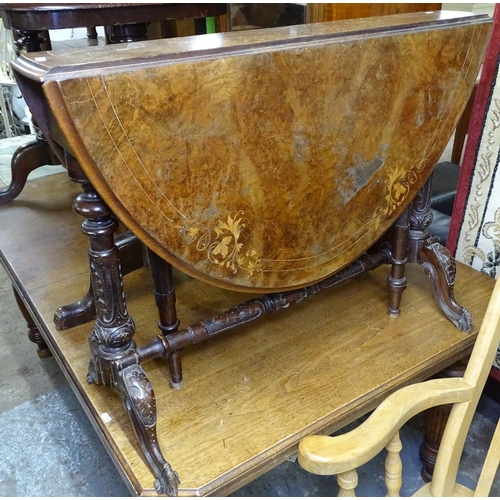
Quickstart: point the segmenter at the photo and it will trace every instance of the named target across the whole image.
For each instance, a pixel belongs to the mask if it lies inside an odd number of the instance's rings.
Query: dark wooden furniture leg
[[[26,183],[29,174],[34,170],[45,165],[56,165],[61,163],[53,154],[48,144],[42,137],[37,137],[37,139],[18,148],[13,155],[11,163],[11,183],[5,188],[0,190],[0,205],[12,201],[20,194]]]
[[[40,358],[46,358],[52,356],[52,354],[41,334],[38,328],[34,322],[19,294],[13,286],[14,295],[18,306],[27,324],[28,330],[28,336],[31,342],[35,343],[37,346],[37,353]]]
[[[408,251],[409,217],[409,210],[406,210],[394,225],[394,230],[393,249],[391,253],[391,272],[388,278],[387,282],[390,289],[389,312],[390,316],[395,317],[399,315],[401,299],[403,292],[406,288],[407,284],[407,280],[404,274]]]
[[[448,318],[460,331],[471,332],[473,325],[472,318],[469,312],[455,301],[454,294],[454,288],[456,272],[456,265],[454,259],[446,248],[440,244],[437,238],[431,237],[427,228],[432,221],[432,213],[430,207],[430,196],[432,185],[432,176],[424,186],[411,205],[408,258],[410,262],[421,264],[431,281],[434,297],[442,311]]]
[[[83,298],[71,304],[62,306],[57,309],[54,315],[54,324],[59,331],[66,330],[95,319],[96,315],[93,289],[90,281],[89,289]],[[131,232],[127,231],[115,237],[115,244],[119,250],[122,274],[125,275],[143,267],[144,263],[143,256],[143,247],[140,241]]]
[[[450,405],[443,405],[426,410],[423,414],[424,422],[424,438],[419,450],[419,456],[423,464],[421,471],[421,477],[426,482],[430,482],[434,471],[437,455],[444,431],[452,407],[451,403]],[[469,358],[467,357],[439,372],[434,378],[439,378],[462,377],[464,373]]]
[[[409,261],[421,264],[426,274],[431,281],[434,297],[442,311],[459,330],[466,332],[472,331],[473,326],[472,317],[466,309],[457,304],[454,298],[454,288],[456,272],[456,265],[454,259],[446,248],[438,242],[436,238],[431,238],[427,229],[432,221],[432,213],[430,207],[430,195],[432,187],[432,176],[427,182],[411,206],[409,240]],[[451,406],[444,405],[427,410],[424,414],[424,425],[425,433],[419,454],[423,464],[421,475],[426,482],[431,480],[437,454]],[[438,376],[445,377],[462,376],[467,362],[467,358],[458,362],[442,371]]]
[[[159,321],[158,326],[164,337],[177,332],[180,323],[177,317],[176,309],[175,305],[176,299],[171,265],[155,254],[152,250],[148,249],[148,258],[154,283],[154,292],[156,304],[159,312]],[[175,389],[182,389],[182,368],[180,358],[181,350],[170,353],[168,360],[171,376],[170,385]]]
[[[36,140],[22,146],[16,150],[11,161],[11,180],[10,185],[0,191],[0,205],[12,201],[20,194],[26,183],[29,174],[34,170],[45,165],[56,165],[60,163],[41,134],[39,134]],[[51,50],[50,41],[47,37],[41,36],[41,31],[25,30],[17,30],[15,45],[20,49],[24,46],[28,52],[38,52],[42,50]]]
[[[92,288],[94,292],[96,308],[96,320],[89,338],[91,357],[87,382],[112,387],[121,394],[146,460],[156,478],[155,487],[158,493],[172,495],[177,493],[179,480],[177,475],[163,457],[156,434],[156,402],[152,386],[139,362],[133,337],[135,330],[134,322],[128,313],[124,294],[119,251],[114,242],[113,236],[119,225],[109,209],[85,177],[82,171],[79,181],[82,185],[84,192],[75,200],[74,207],[75,211],[86,218],[82,225],[82,232],[88,236],[90,242],[89,257]],[[72,179],[76,180],[73,172]]]

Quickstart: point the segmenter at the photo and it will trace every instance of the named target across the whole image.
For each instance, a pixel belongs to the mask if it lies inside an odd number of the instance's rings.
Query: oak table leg
[[[28,334],[29,340],[36,344],[37,344],[37,353],[40,358],[44,358],[51,357],[52,354],[41,334],[38,328],[34,322],[24,303],[16,289],[13,286],[14,295],[18,306],[27,324],[29,330]]]
[[[447,421],[453,405],[448,405],[443,405],[428,409],[423,413],[424,423],[424,436],[423,441],[419,449],[419,456],[422,462],[421,477],[426,482],[431,482],[439,448]],[[462,377],[464,373],[469,358],[467,357],[440,371],[434,378]]]

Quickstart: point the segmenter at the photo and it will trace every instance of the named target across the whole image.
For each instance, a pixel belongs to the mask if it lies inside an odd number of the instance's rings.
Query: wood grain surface
[[[390,318],[387,313],[388,294],[386,278],[390,268],[383,267],[349,281],[282,313],[278,313],[186,350],[183,356],[185,380],[181,392],[170,389],[168,367],[159,359],[143,364],[156,394],[158,413],[158,435],[164,455],[181,477],[180,495],[226,495],[295,453],[298,440],[311,433],[332,432],[375,407],[389,393],[405,384],[425,379],[470,352],[477,330],[470,334],[459,332],[440,312],[432,297],[431,286],[420,267],[410,265],[400,318]],[[80,190],[62,174],[30,182],[15,203],[0,208],[1,258],[106,447],[133,493],[140,495],[155,495],[152,475],[143,460],[128,417],[119,396],[110,389],[87,384],[88,351],[87,336],[93,327],[90,323],[64,332],[55,331],[52,321],[55,308],[80,298],[88,288],[87,240],[79,230],[81,219],[72,212],[71,203]],[[222,290],[176,272],[177,302],[181,326],[208,317],[247,298],[246,294]],[[125,276],[125,290],[129,312],[137,325],[136,342],[141,346],[159,333],[151,279],[146,268]],[[480,323],[495,280],[458,263],[455,292],[457,300],[471,311],[476,325]],[[100,418],[107,413],[109,423]]]
[[[405,15],[225,34],[180,41],[163,40],[91,51],[57,52],[27,56],[14,65],[21,74],[41,82],[59,130],[49,129],[50,135],[71,149],[97,190],[121,221],[160,256],[194,277],[225,288],[246,292],[288,290],[311,284],[339,271],[371,246],[393,224],[429,177],[461,115],[477,76],[491,24],[486,16],[460,15],[455,19],[441,12]]]

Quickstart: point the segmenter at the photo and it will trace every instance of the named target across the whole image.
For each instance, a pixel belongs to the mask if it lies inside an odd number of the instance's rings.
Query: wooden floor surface
[[[387,267],[362,275],[302,303],[185,350],[183,358],[184,388],[179,392],[169,388],[167,365],[160,359],[143,365],[156,393],[159,441],[164,455],[181,477],[180,495],[226,495],[292,455],[300,439],[308,434],[334,431],[373,408],[386,395],[402,385],[426,378],[469,353],[495,281],[468,267],[458,264],[455,298],[471,311],[476,325],[472,334],[461,333],[440,313],[432,297],[431,287],[420,266],[407,266],[408,288],[404,294],[400,318],[388,317]],[[80,190],[64,173],[30,182],[16,202],[0,208],[0,246],[2,261],[26,302],[97,431],[132,492],[139,495],[154,495],[153,478],[143,460],[133,430],[118,394],[107,388],[86,384],[89,352],[86,339],[93,326],[89,323],[65,332],[55,331],[52,318],[57,307],[81,298],[88,288],[87,241],[78,228],[82,220],[72,212],[71,203]],[[206,318],[249,298],[246,294],[223,291],[176,273],[178,314],[182,325]],[[159,333],[150,277],[146,268],[124,277],[128,309],[137,324],[136,342],[141,346]]]

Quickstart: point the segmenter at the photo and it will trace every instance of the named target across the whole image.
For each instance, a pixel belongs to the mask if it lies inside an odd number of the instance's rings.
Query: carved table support
[[[417,196],[411,206],[408,256],[409,262],[415,262],[422,265],[426,274],[431,281],[434,298],[445,315],[460,331],[471,332],[473,327],[473,322],[470,313],[456,302],[454,296],[454,288],[456,272],[456,264],[449,251],[439,243],[437,238],[431,237],[427,229],[432,221],[432,214],[430,206],[430,196],[432,185],[432,176]]]
[[[0,205],[12,201],[20,194],[26,183],[29,174],[34,170],[45,165],[57,165],[61,163],[55,156],[46,141],[42,137],[38,137],[33,141],[23,145],[16,150],[11,161],[11,183],[5,188],[0,190]]]
[[[16,289],[13,286],[14,295],[18,306],[27,324],[29,330],[28,333],[29,340],[37,345],[37,353],[40,358],[46,358],[52,356],[52,354],[41,334],[38,328],[34,322],[24,303]]]
[[[89,383],[95,383],[113,388],[122,394],[125,407],[130,417],[147,462],[156,478],[155,485],[158,493],[176,495],[179,481],[176,474],[162,456],[156,435],[156,406],[154,393],[143,369],[138,363],[133,337],[135,330],[134,322],[128,313],[124,294],[119,251],[114,242],[113,236],[119,225],[109,209],[88,181],[83,180],[81,172],[80,179],[84,192],[78,196],[74,203],[75,212],[86,218],[82,225],[82,232],[88,236],[90,242],[89,259],[91,274],[91,282],[95,300],[96,320],[89,338],[91,357],[87,379]],[[120,365],[122,359],[127,361]]]
[[[54,315],[54,323],[57,330],[63,331],[85,323],[94,320],[96,315],[93,289],[91,282],[87,293],[79,300],[71,304],[62,306],[57,309]],[[115,237],[115,243],[120,253],[120,258],[122,274],[125,275],[135,270],[140,269],[144,265],[142,244],[131,232],[127,231]]]
[[[460,331],[471,332],[473,327],[472,317],[466,309],[457,304],[454,298],[454,288],[456,272],[456,264],[449,251],[435,238],[431,237],[427,228],[432,221],[432,212],[430,206],[430,197],[432,186],[432,175],[415,199],[411,207],[408,260],[422,265],[427,276],[431,281],[434,298],[445,315]],[[428,410],[424,414],[424,424],[425,432],[423,442],[420,448],[420,457],[423,463],[421,475],[426,482],[431,480],[437,454],[446,423],[451,409],[451,405],[442,405]],[[466,361],[462,360],[442,371],[439,375],[447,377],[464,375]]]

